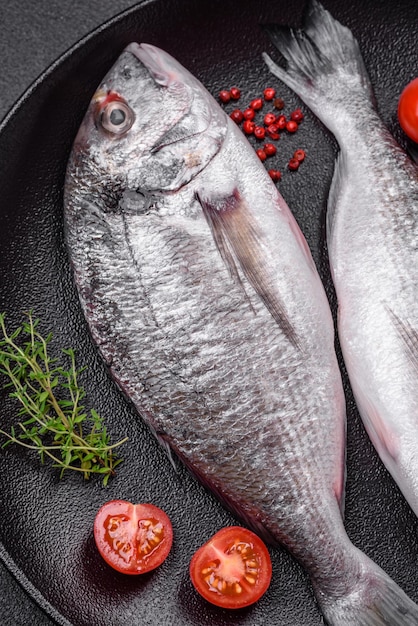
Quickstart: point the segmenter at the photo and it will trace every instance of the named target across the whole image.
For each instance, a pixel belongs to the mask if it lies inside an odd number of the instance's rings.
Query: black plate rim
[[[119,12],[114,16],[89,32],[78,40],[60,55],[43,71],[34,79],[24,92],[20,95],[0,122],[0,136],[3,134],[11,121],[17,115],[24,104],[41,85],[47,80],[76,52],[91,40],[95,38],[129,16],[135,13],[147,5],[157,2],[159,0],[137,0],[137,2],[129,8]]]

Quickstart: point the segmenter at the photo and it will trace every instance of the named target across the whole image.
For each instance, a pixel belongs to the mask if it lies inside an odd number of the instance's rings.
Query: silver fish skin
[[[418,516],[418,253],[418,168],[392,137],[376,111],[372,86],[357,43],[350,30],[340,24],[317,1],[312,1],[302,31],[291,31],[273,26],[266,27],[271,39],[287,61],[287,69],[280,67],[265,53],[264,58],[272,73],[294,90],[313,112],[335,136],[340,148],[328,200],[327,233],[330,265],[338,300],[338,333],[352,389],[366,429],[378,453],[414,511]]]
[[[334,328],[328,302],[307,245],[292,214],[244,136],[197,79],[164,51],[147,44],[131,44],[122,54],[96,91],[75,141],[68,166],[65,190],[65,234],[81,304],[93,337],[115,380],[162,443],[175,452],[203,483],[246,523],[270,541],[283,543],[309,572],[319,604],[331,624],[394,624],[388,621],[372,621],[377,613],[394,617],[392,606],[400,606],[399,625],[417,623],[418,609],[384,572],[351,544],[344,530],[342,516],[345,470],[345,400],[334,348]]]
[[[271,71],[296,92],[335,136],[340,148],[328,201],[327,234],[330,264],[338,300],[338,332],[351,385],[366,429],[378,453],[414,511],[418,516],[418,168],[400,147],[384,125],[375,109],[373,91],[357,42],[350,31],[339,23],[318,2],[312,2],[304,33],[291,35],[273,27],[269,34],[288,62],[287,72],[265,56]]]

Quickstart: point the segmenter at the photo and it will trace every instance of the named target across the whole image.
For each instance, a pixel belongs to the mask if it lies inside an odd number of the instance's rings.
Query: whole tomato
[[[415,78],[405,87],[400,96],[398,106],[398,117],[401,127],[411,140],[418,143],[418,78]]]

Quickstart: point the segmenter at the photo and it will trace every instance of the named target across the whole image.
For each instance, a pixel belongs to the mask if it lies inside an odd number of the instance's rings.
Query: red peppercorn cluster
[[[291,134],[296,133],[304,117],[303,113],[300,108],[295,109],[287,116],[282,113],[285,106],[283,99],[276,96],[275,88],[267,87],[263,92],[263,96],[252,99],[246,108],[234,108],[229,114],[231,118],[242,130],[249,139],[253,138],[258,142],[267,140],[262,147],[255,146],[256,152],[261,161],[265,162],[270,157],[276,155],[277,149],[273,142],[279,140],[283,132]],[[238,101],[241,97],[241,90],[235,86],[227,90],[220,90],[219,95],[220,102],[226,105],[232,101]],[[305,150],[297,149],[289,160],[287,166],[290,171],[296,171],[306,156]],[[270,168],[268,172],[273,182],[277,182],[283,177],[279,170]],[[274,108],[263,114],[262,110],[266,102]]]

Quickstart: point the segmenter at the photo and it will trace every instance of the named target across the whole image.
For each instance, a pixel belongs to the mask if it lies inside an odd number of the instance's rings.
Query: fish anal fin
[[[224,508],[264,540],[268,544],[274,546],[278,546],[278,541],[268,529],[263,524],[257,517],[257,513],[255,509],[253,516],[248,509],[248,503],[240,505],[239,501],[224,490],[221,485],[214,481],[209,479],[209,475],[200,470],[178,451],[177,453],[179,458],[183,463],[191,475],[208,491],[220,501]]]
[[[340,510],[341,516],[344,520],[345,506],[345,496],[346,474],[346,467],[345,462],[342,470],[336,477],[334,481],[333,488],[334,494],[338,504]]]
[[[287,338],[294,346],[300,349],[298,338],[295,330],[287,315],[285,305],[281,300],[273,270],[269,265],[262,234],[250,211],[246,202],[236,188],[229,196],[214,199],[205,197],[198,194],[197,196],[209,225],[218,249],[230,273],[243,288],[243,284],[238,271],[239,268]]]

